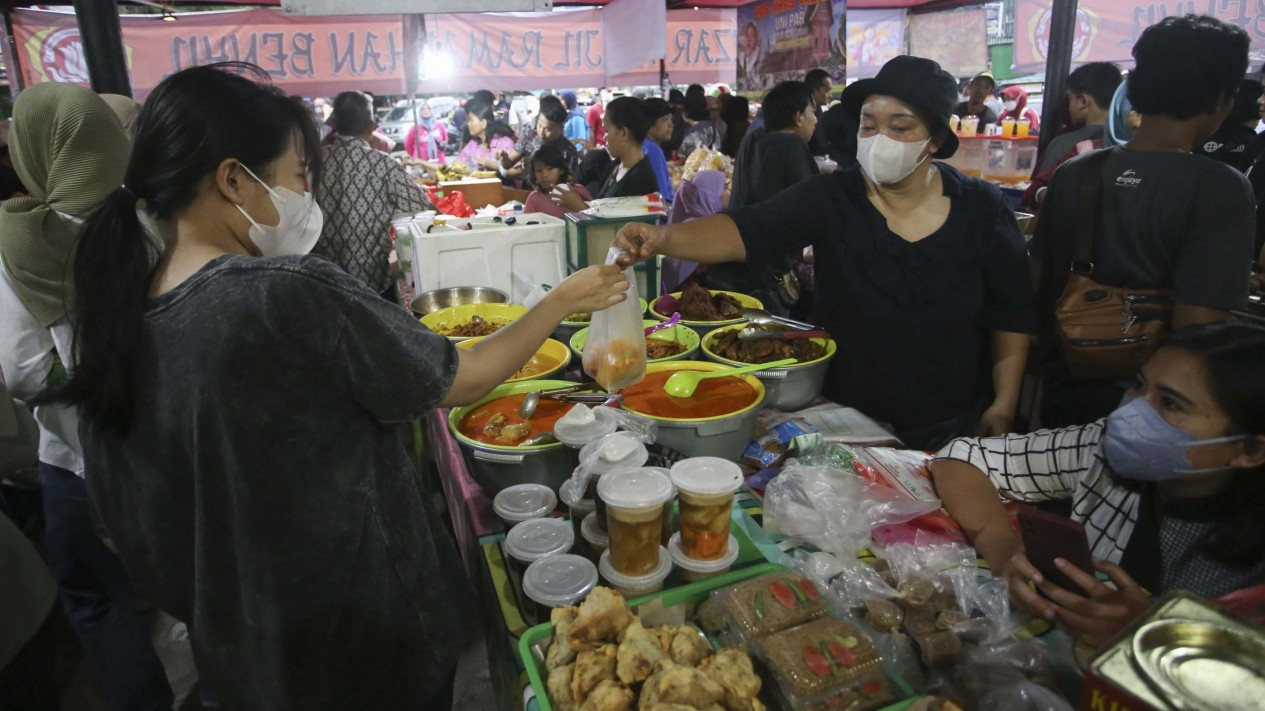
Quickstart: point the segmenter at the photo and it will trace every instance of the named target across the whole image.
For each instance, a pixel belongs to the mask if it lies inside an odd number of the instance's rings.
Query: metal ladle
[[[779,325],[800,331],[816,331],[825,330],[818,326],[778,316],[773,315],[763,309],[755,308],[744,308],[742,317],[751,323],[762,325]]]

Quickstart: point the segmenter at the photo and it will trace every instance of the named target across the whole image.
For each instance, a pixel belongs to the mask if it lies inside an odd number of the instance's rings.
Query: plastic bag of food
[[[871,531],[877,526],[904,522],[940,508],[940,500],[926,501],[914,499],[887,486],[867,481],[854,473],[826,466],[810,467],[789,464],[766,488],[765,515],[774,519],[785,534],[843,558],[852,557],[870,544]]]
[[[626,270],[624,274],[630,278],[625,301],[593,314],[583,354],[583,371],[608,391],[617,391],[640,382],[646,374],[646,343],[635,278]],[[606,264],[613,264],[622,251],[613,247],[608,253]]]

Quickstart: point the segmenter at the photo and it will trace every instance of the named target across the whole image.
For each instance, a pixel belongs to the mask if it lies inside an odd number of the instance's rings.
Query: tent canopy
[[[851,0],[848,7],[855,9],[904,8],[933,9],[942,9],[966,3],[971,0]],[[756,0],[664,0],[669,9],[695,7],[734,8],[749,4]],[[216,0],[217,5],[280,6],[282,0]],[[612,0],[555,0],[556,6],[598,6],[607,4]],[[206,0],[168,0],[169,4],[175,7],[184,6],[206,6]],[[11,7],[27,7],[46,4],[41,2],[20,2],[7,3]]]

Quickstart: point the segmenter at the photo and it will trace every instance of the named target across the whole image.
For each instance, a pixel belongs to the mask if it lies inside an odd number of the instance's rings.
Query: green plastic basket
[[[681,605],[697,605],[706,600],[712,592],[763,575],[784,570],[783,566],[771,563],[765,563],[680,587],[655,593],[631,600],[629,604],[634,611],[646,604],[658,601],[667,609]],[[553,711],[547,692],[542,665],[533,652],[535,646],[551,638],[554,632],[553,623],[544,623],[528,629],[519,640],[519,652],[534,692],[539,711]],[[889,671],[887,675],[895,687],[908,698],[887,707],[881,711],[901,711],[915,703],[914,691],[903,678]]]

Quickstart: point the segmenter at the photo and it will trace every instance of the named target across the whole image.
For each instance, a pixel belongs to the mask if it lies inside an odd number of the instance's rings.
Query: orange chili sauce
[[[680,398],[671,396],[662,390],[666,381],[679,370],[666,370],[647,374],[643,381],[622,391],[625,399],[624,407],[638,413],[659,417],[683,419],[698,419],[726,415],[750,407],[757,397],[756,389],[739,376],[733,376],[705,379],[700,382],[694,395],[689,398]]]
[[[526,397],[526,393],[499,398],[479,406],[467,413],[458,426],[459,431],[465,436],[477,442],[499,446],[512,446],[495,440],[484,435],[483,428],[496,413],[504,414],[510,425],[526,421],[518,414],[518,409]],[[531,428],[527,438],[552,431],[556,423],[572,405],[552,399],[541,398],[533,417],[529,421]]]

